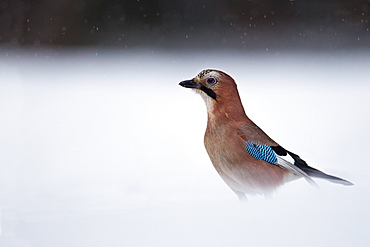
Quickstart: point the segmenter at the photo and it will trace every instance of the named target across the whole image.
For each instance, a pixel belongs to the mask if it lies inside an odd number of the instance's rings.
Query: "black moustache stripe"
[[[206,87],[202,85],[201,85],[200,89],[209,96],[213,99],[216,100],[217,96],[217,95],[213,90]]]

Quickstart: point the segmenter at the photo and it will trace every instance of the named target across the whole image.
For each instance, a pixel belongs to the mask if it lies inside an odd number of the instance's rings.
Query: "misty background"
[[[368,246],[370,221],[370,169],[367,160],[370,119],[370,67],[369,2],[361,0],[300,1],[244,0],[227,1],[81,0],[8,0],[0,0],[0,247],[165,246]],[[286,184],[277,190],[273,198],[249,197],[249,203],[242,205],[213,168],[203,145],[203,137],[206,126],[206,110],[202,98],[177,84],[182,80],[189,79],[207,67],[225,71],[235,79],[248,116],[281,145],[302,157],[311,166],[353,182],[354,186],[346,187],[316,179],[320,189],[313,188],[303,179]]]

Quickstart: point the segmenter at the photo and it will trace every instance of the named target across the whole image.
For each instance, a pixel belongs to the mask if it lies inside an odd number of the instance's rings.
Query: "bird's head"
[[[184,87],[190,88],[201,94],[203,98],[207,101],[210,99],[216,100],[216,101],[223,97],[232,94],[236,89],[236,85],[233,79],[229,75],[224,72],[217,70],[211,69],[207,69],[200,72],[195,78],[188,80],[183,81],[178,84]]]
[[[233,118],[234,120],[243,119],[246,117],[240,98],[235,81],[229,75],[224,72],[217,70],[211,69],[207,69],[200,72],[197,76],[192,79],[183,81],[178,84],[184,87],[190,88],[201,95],[204,100],[206,104],[209,119],[221,119],[224,117],[229,118]]]

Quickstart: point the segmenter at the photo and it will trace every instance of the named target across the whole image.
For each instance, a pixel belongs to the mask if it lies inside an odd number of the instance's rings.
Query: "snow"
[[[370,183],[368,177],[370,170],[367,161],[370,119],[369,109],[370,101],[369,50],[333,52],[283,52],[193,51],[111,50],[94,48],[79,50],[19,50],[0,47],[0,170],[1,246],[70,246],[297,246],[366,246],[370,240],[368,229],[370,225]],[[203,135],[206,124],[206,110],[203,100],[197,95],[177,85],[180,81],[194,77],[200,70],[213,67],[223,70],[235,78],[248,115],[274,139],[286,148],[298,154],[312,166],[331,174],[347,179],[356,185],[348,187],[317,180],[320,190],[312,187],[302,179],[288,184],[279,189],[272,200],[253,196],[246,205],[241,205],[231,190],[225,185],[212,166],[203,147]]]

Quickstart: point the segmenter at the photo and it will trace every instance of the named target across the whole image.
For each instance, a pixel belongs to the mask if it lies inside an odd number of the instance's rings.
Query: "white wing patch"
[[[293,164],[282,158],[278,156],[277,157],[277,162],[274,164],[276,165],[287,170],[291,172],[295,175],[305,178],[307,182],[316,187],[318,187],[318,185],[314,182],[312,178],[308,176],[305,172]]]

